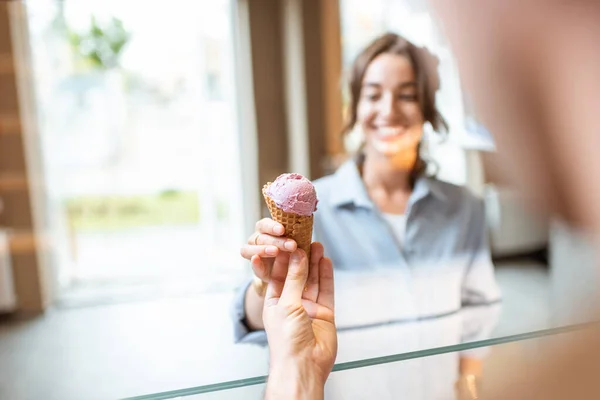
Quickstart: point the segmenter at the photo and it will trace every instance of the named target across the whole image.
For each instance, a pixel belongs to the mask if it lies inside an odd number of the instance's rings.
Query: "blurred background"
[[[343,110],[349,99],[342,82],[356,54],[377,35],[391,30],[432,51],[440,60],[441,91],[438,96],[439,108],[450,124],[449,139],[430,143],[431,157],[440,165],[439,179],[468,187],[485,200],[490,245],[504,299],[502,315],[494,335],[516,333],[579,321],[577,315],[567,314],[578,295],[594,293],[591,280],[593,257],[582,235],[523,206],[521,197],[502,176],[502,169],[495,164],[493,136],[479,122],[462,87],[451,51],[425,0],[274,0],[150,1],[33,0],[0,2],[0,371],[0,398],[23,399],[117,398],[265,374],[268,360],[264,347],[233,344],[229,311],[235,289],[250,277],[250,269],[238,252],[264,211],[259,188],[283,172],[296,171],[314,180],[332,172],[356,149],[357,139],[342,136]],[[575,261],[583,270],[575,277],[567,268]],[[401,352],[397,347],[379,351]]]
[[[233,49],[231,7],[227,0],[192,7],[182,2],[167,11],[162,3],[148,4],[142,14],[135,2],[98,4],[78,1],[34,1],[26,7],[21,26],[30,76],[30,104],[38,149],[37,153],[43,197],[40,201],[52,250],[49,261],[53,267],[51,280],[58,301],[77,303],[107,301],[129,296],[156,295],[171,285],[186,282],[194,287],[216,285],[218,280],[242,272],[240,261],[236,254],[236,238],[241,238],[242,203],[233,200],[241,198],[239,151],[233,78]]]

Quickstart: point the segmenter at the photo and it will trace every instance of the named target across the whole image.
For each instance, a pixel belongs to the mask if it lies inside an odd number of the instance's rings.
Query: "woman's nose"
[[[394,117],[399,112],[396,110],[396,106],[393,95],[385,94],[387,95],[382,96],[379,107],[379,112],[381,116],[386,117]]]

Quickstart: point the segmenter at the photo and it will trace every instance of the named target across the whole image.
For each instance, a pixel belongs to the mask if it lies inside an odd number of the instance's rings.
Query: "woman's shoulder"
[[[329,192],[335,180],[335,174],[330,174],[328,175],[327,175],[317,179],[312,182],[316,189],[319,190],[319,189],[324,192]]]
[[[332,174],[317,179],[312,182],[315,188],[319,202],[319,204],[322,208],[325,204],[328,204],[331,197],[331,194],[335,192],[336,181],[334,174]]]

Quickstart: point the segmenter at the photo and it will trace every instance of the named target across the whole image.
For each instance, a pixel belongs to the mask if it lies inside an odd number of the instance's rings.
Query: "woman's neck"
[[[379,192],[383,192],[389,195],[400,192],[408,193],[412,192],[411,171],[404,169],[400,169],[391,162],[389,158],[381,155],[371,155],[365,155],[361,168],[362,178],[366,187],[369,192],[375,191]]]

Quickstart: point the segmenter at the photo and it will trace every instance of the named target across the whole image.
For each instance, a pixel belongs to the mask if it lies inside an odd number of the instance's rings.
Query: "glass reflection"
[[[427,357],[384,368],[364,368],[331,375],[326,386],[326,398],[363,398],[368,393],[379,399],[396,398],[400,393],[410,399],[451,398],[455,385],[462,387],[469,380],[479,381],[482,376],[482,363],[489,350],[485,348],[478,348],[432,357]],[[393,354],[400,354],[425,349],[432,349],[467,342],[489,339],[497,323],[501,306],[497,305],[465,308],[459,312],[445,316],[411,323],[384,323],[368,327],[349,327],[340,329],[339,342],[338,363]],[[364,382],[369,382],[367,389]],[[360,374],[359,380],[356,374]]]

